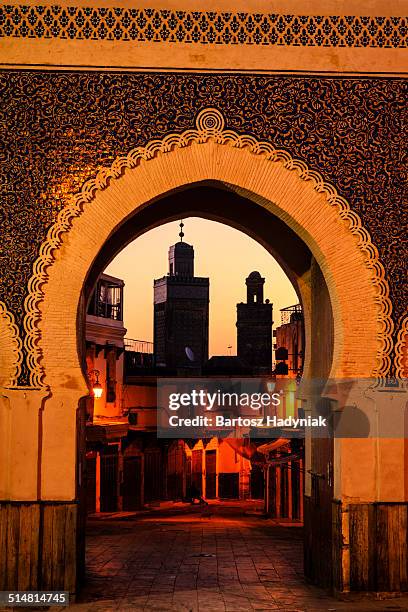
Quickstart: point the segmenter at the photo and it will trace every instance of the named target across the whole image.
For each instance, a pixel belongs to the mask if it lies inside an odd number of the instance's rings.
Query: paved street
[[[325,592],[305,584],[302,571],[302,528],[295,526],[278,526],[257,516],[244,514],[242,506],[223,503],[212,506],[210,512],[201,512],[200,507],[169,508],[138,516],[113,516],[90,520],[89,527],[87,562],[87,582],[77,602],[69,607],[74,611],[105,612],[126,610],[147,611],[221,611],[278,610],[290,612],[322,611],[408,610],[408,599],[340,602],[330,597]]]

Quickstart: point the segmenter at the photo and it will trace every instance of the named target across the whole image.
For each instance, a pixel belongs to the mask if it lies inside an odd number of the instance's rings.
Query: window
[[[123,321],[122,307],[123,297],[123,285],[119,282],[117,283],[101,278],[98,282],[90,303],[88,314],[100,317]]]

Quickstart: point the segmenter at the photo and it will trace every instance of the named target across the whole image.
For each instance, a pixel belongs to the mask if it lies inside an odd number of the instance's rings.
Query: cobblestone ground
[[[302,528],[295,526],[278,526],[259,517],[246,515],[241,505],[215,504],[209,511],[192,508],[167,509],[140,516],[119,516],[90,521],[87,543],[87,581],[76,603],[69,607],[74,611],[105,612],[116,611],[224,611],[277,610],[288,612],[335,611],[408,610],[408,599],[394,599],[382,601],[361,600],[341,602],[328,596],[325,592],[304,583],[302,565]]]

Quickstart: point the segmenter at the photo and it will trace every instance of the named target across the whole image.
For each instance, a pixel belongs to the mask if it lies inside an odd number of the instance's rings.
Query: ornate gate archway
[[[25,345],[32,389],[37,388],[45,401],[37,427],[38,444],[29,451],[33,467],[26,476],[39,492],[40,499],[70,505],[76,496],[76,409],[80,398],[89,392],[81,367],[77,336],[79,300],[87,274],[104,244],[116,229],[140,207],[153,206],[157,199],[187,186],[211,181],[254,202],[286,223],[306,243],[322,272],[329,292],[334,321],[334,356],[330,375],[334,378],[383,377],[389,369],[392,331],[391,306],[383,267],[369,235],[344,198],[316,172],[284,151],[275,150],[271,144],[225,129],[224,118],[218,110],[210,108],[199,112],[195,128],[180,134],[170,134],[118,158],[110,169],[102,169],[95,178],[87,182],[62,211],[41,247],[25,303]],[[338,499],[373,499],[375,482],[371,480],[362,494],[357,494],[356,484],[361,482],[360,472],[351,476],[348,472],[362,450],[365,457],[362,468],[372,464],[370,475],[379,457],[369,443],[363,449],[343,443],[339,446],[345,478],[339,472]],[[14,340],[10,369],[11,388],[16,384],[21,348],[17,336]],[[383,499],[394,495],[399,483],[381,489]],[[344,567],[340,551],[337,562]],[[5,393],[11,403],[13,393]],[[361,338],[361,329],[365,330],[364,342]],[[9,319],[8,330],[14,324]]]
[[[292,159],[288,153],[275,150],[271,144],[224,129],[224,117],[215,109],[206,109],[197,116],[197,128],[180,134],[170,134],[163,139],[135,149],[126,156],[118,158],[110,169],[102,169],[95,179],[88,181],[60,214],[57,222],[50,230],[34,268],[35,272],[30,282],[26,306],[25,328],[27,332],[25,344],[28,353],[32,385],[53,384],[54,366],[57,360],[55,339],[66,331],[61,328],[61,320],[71,330],[78,304],[78,291],[96,254],[114,228],[138,207],[183,186],[214,179],[265,207],[287,223],[308,245],[322,269],[330,292],[336,321],[336,361],[332,376],[383,376],[388,370],[392,322],[390,318],[391,305],[383,268],[376,249],[358,217],[330,184],[300,161]],[[78,366],[76,342],[64,336],[66,372]],[[362,320],[367,332],[367,344],[363,347],[355,341]],[[71,283],[64,286],[62,280],[69,271]],[[40,337],[37,343],[37,324],[40,330]],[[55,380],[62,381],[59,372]],[[356,355],[352,360],[345,355]]]

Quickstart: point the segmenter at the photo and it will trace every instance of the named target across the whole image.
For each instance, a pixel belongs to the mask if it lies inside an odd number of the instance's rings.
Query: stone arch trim
[[[67,205],[59,214],[56,222],[50,229],[46,239],[41,246],[39,255],[34,265],[33,274],[29,282],[25,308],[26,313],[24,321],[25,336],[24,345],[27,355],[27,363],[30,374],[30,384],[36,387],[44,385],[44,372],[41,362],[40,332],[39,325],[42,318],[41,305],[44,299],[50,266],[54,263],[77,218],[81,217],[89,204],[103,192],[116,187],[125,173],[144,167],[153,159],[157,159],[163,168],[163,161],[173,153],[183,149],[212,143],[234,150],[244,151],[267,163],[273,163],[298,176],[298,187],[306,183],[315,193],[324,198],[328,207],[336,212],[338,218],[352,236],[361,254],[375,294],[376,312],[377,364],[370,374],[382,379],[390,369],[391,361],[393,322],[391,316],[392,306],[384,268],[380,260],[378,252],[360,218],[350,207],[347,201],[338,194],[334,186],[326,182],[319,173],[308,168],[304,162],[293,158],[288,152],[275,149],[271,143],[258,140],[252,136],[225,129],[224,116],[216,108],[206,108],[199,113],[196,120],[196,128],[187,130],[180,134],[168,134],[164,138],[151,141],[144,147],[137,147],[124,156],[118,157],[110,168],[102,168],[95,177],[84,184],[80,192],[72,196]],[[267,167],[263,166],[265,175],[262,180],[262,188],[267,178]],[[245,184],[235,189],[243,193],[247,192]],[[284,213],[281,218],[288,220],[290,215]],[[213,164],[215,175],[217,171],[215,160]]]
[[[400,330],[399,330],[396,343],[395,350],[396,375],[397,379],[408,379],[408,314],[401,324]]]
[[[15,322],[14,315],[9,311],[4,303],[0,301],[0,386],[7,387],[12,387],[16,386],[19,377],[21,373],[22,356],[22,344],[18,327]]]

